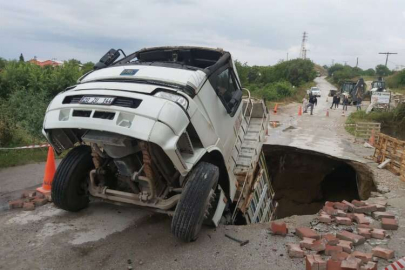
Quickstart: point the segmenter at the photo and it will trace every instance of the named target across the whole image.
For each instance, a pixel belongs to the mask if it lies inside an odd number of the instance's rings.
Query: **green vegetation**
[[[19,60],[7,61],[0,57],[0,112],[0,146],[8,146],[10,147],[44,141],[41,132],[44,114],[47,107],[52,98],[67,87],[74,84],[80,76],[92,69],[93,63],[87,63],[80,67],[80,62],[76,60],[70,60],[66,62],[60,67],[51,67],[53,66],[42,67],[23,61],[23,57],[21,54]]]
[[[285,61],[272,66],[249,66],[245,63],[243,64],[237,61],[236,62],[236,67],[243,86],[251,91],[252,95],[261,98],[263,98],[270,102],[289,101],[300,101],[305,94],[305,90],[313,85],[313,81],[316,76],[316,72],[314,68],[314,64],[309,60],[297,59],[293,59],[295,60]]]
[[[22,165],[30,163],[41,162],[46,161],[48,148],[39,148],[37,149],[32,149],[10,150],[1,150],[0,153],[0,168]]]
[[[382,130],[387,129],[392,130],[396,133],[405,134],[405,104],[402,104],[393,110],[388,112],[373,111],[368,114],[364,111],[358,111],[350,114],[346,121],[346,124],[354,124],[358,122],[377,122],[381,123]],[[346,129],[348,132],[354,135],[354,127],[347,126]]]
[[[388,86],[392,91],[397,92],[404,94],[405,94],[405,68],[403,71],[397,72],[390,76],[386,78],[386,81]]]
[[[347,65],[336,64],[326,69],[328,70],[328,80],[332,83],[336,85],[341,85],[344,81],[357,79],[361,77],[366,80],[375,80],[377,76],[387,76],[385,75],[378,75],[381,74],[392,74],[386,67],[382,65],[378,65],[375,70],[370,68],[366,70],[362,70],[361,68],[356,67],[352,67]]]

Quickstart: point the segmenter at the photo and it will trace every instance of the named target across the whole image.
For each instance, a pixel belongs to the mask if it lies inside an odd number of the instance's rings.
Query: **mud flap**
[[[226,198],[225,194],[221,187],[218,184],[218,188],[220,191],[220,195],[217,207],[214,215],[212,219],[212,220],[216,227],[217,227],[220,221],[224,211],[226,204],[227,199]]]

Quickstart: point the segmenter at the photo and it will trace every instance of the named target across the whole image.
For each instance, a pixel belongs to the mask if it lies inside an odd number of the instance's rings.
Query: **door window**
[[[237,86],[234,78],[229,68],[223,71],[217,75],[216,86],[216,90],[217,94],[226,108],[228,112],[232,110],[234,106],[238,106],[240,102],[240,100],[234,101],[236,100],[232,100],[236,95],[234,94],[238,91],[241,91]]]

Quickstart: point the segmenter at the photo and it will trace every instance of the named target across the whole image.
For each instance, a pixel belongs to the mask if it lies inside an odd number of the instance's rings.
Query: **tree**
[[[23,54],[21,53],[19,57],[19,61],[21,62],[25,62]]]
[[[375,69],[376,70],[376,74],[379,76],[387,76],[391,74],[391,71],[384,65],[377,65]]]
[[[83,64],[82,67],[82,73],[84,74],[92,70],[93,70],[94,66],[94,63],[92,62],[87,62]]]
[[[375,76],[376,73],[374,69],[370,68],[366,70],[363,72],[363,75],[368,76]]]

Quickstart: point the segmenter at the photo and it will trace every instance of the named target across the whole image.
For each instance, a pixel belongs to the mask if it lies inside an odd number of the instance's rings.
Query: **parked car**
[[[311,94],[317,97],[321,97],[321,92],[319,88],[317,87],[311,87],[310,92]]]

